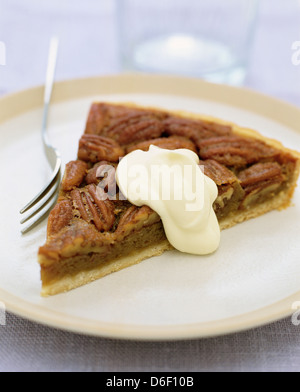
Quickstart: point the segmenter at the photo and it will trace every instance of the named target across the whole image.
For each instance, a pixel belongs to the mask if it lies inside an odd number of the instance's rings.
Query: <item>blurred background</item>
[[[6,66],[0,65],[0,95],[44,83],[50,36],[55,35],[59,36],[61,44],[57,75],[57,80],[117,73],[130,70],[178,74],[203,78],[217,82],[243,85],[294,103],[300,105],[300,30],[300,0],[292,0],[128,0],[0,0],[0,41],[6,45]]]

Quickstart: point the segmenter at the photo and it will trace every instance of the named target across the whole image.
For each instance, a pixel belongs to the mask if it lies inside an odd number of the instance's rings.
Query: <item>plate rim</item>
[[[80,317],[65,314],[44,308],[39,305],[30,304],[0,288],[0,299],[5,305],[5,309],[18,316],[33,322],[36,322],[42,325],[78,334],[113,339],[137,341],[167,341],[190,340],[205,338],[210,338],[238,333],[268,325],[292,316],[296,312],[292,308],[293,303],[299,302],[300,296],[300,292],[269,306],[247,313],[230,318],[201,323],[175,325],[155,326],[149,326],[111,323],[85,319]]]
[[[204,99],[225,104],[264,116],[284,125],[300,133],[295,124],[300,123],[300,108],[291,104],[255,91],[250,89],[214,84],[198,79],[176,76],[133,73],[98,76],[60,81],[55,84],[53,99],[53,104],[100,94],[144,93],[148,94],[173,95],[190,98]],[[4,304],[7,311],[29,320],[51,327],[76,333],[101,337],[131,340],[154,341],[198,339],[231,334],[263,326],[291,316],[296,311],[292,309],[293,303],[300,301],[300,291],[287,298],[263,308],[227,319],[218,320],[202,323],[159,326],[150,326],[108,323],[94,320],[87,320],[83,318],[65,314],[44,308],[40,305],[29,303],[0,288],[0,299]],[[43,86],[37,86],[0,97],[0,105],[3,109],[0,114],[0,124],[8,120],[34,109],[42,107],[43,98]]]

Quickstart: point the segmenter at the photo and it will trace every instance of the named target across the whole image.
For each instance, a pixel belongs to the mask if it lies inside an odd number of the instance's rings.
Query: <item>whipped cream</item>
[[[151,146],[148,152],[137,150],[124,157],[119,164],[116,174],[116,179],[119,187],[125,198],[135,205],[140,207],[146,205],[159,214],[162,220],[167,238],[174,248],[182,252],[199,255],[205,255],[215,252],[220,244],[220,227],[212,205],[218,196],[218,189],[215,183],[208,177],[204,173],[199,165],[200,161],[198,156],[190,150],[182,149],[173,151]]]

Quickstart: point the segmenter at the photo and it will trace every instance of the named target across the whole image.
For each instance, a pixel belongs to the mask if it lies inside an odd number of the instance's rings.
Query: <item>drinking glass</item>
[[[122,61],[125,70],[174,74],[180,74],[203,78],[217,83],[242,84],[245,77],[257,20],[258,0],[117,0],[118,23]]]

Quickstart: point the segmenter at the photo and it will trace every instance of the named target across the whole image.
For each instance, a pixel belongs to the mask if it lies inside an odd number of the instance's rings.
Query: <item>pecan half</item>
[[[195,143],[197,143],[202,140],[207,139],[218,136],[230,135],[233,129],[229,126],[207,121],[197,120],[190,120],[172,116],[167,119],[163,122],[165,128],[164,132],[168,135],[172,135],[183,136],[191,140]]]
[[[74,190],[71,192],[71,196],[73,203],[74,208],[79,211],[79,217],[89,223],[93,223],[100,232],[109,231],[113,227],[115,220],[114,210],[114,206],[112,202],[108,200],[100,200],[98,197],[96,187],[95,185],[89,185],[83,190]]]
[[[202,141],[197,145],[200,149],[200,157],[205,160],[212,159],[226,166],[238,168],[263,160],[274,159],[280,152],[265,144],[264,142],[248,138],[243,138],[236,136],[226,136],[224,137],[218,137]]]
[[[205,161],[200,161],[200,165],[204,167],[204,174],[211,178],[217,185],[230,184],[234,183],[238,180],[235,174],[230,170],[224,166],[217,162],[213,160],[207,160]]]
[[[103,161],[96,164],[88,173],[86,177],[86,184],[94,184],[102,188],[104,192],[111,196],[116,196],[118,189],[115,174],[117,165],[104,161]]]
[[[94,103],[91,107],[87,121],[85,133],[86,134],[101,135],[102,133],[103,128],[108,125],[109,125],[110,118],[109,120],[109,114],[107,105],[100,103]]]
[[[285,179],[284,175],[283,175],[281,166],[275,162],[269,162],[263,163],[256,164],[245,170],[241,172],[238,176],[241,182],[242,187],[248,192],[251,192],[253,189],[260,188],[267,183],[274,182],[281,184]]]
[[[87,171],[88,167],[87,163],[82,161],[76,160],[78,161],[73,161],[69,162],[66,166],[65,173],[62,182],[62,190],[66,192],[70,191],[76,187],[80,186],[83,181]]]
[[[242,206],[245,208],[249,206],[258,202],[261,198],[272,197],[275,193],[279,191],[281,186],[285,182],[285,177],[283,174],[281,166],[277,163],[268,162],[266,163],[262,163],[256,164],[247,169],[243,171],[239,174],[239,178],[242,186],[246,192],[246,196],[243,202]]]
[[[167,115],[165,113],[158,111],[148,110],[132,107],[103,103],[94,103],[91,108],[89,114],[86,127],[85,133],[88,134],[108,136],[107,131],[111,132],[111,126],[112,128],[121,123],[124,122],[130,123],[130,121],[137,117],[141,118],[146,116],[160,120],[164,119]]]
[[[148,151],[151,145],[153,145],[159,147],[163,149],[173,150],[180,149],[188,149],[193,151],[197,154],[197,149],[194,143],[185,137],[174,136],[172,137],[155,139],[140,143],[131,147],[127,148],[127,153],[129,153],[133,151],[138,150]]]
[[[162,122],[153,115],[147,113],[139,112],[135,113],[133,112],[121,118],[114,121],[114,122],[105,132],[107,136],[112,138],[117,141],[121,145],[128,145],[139,142],[151,139],[160,137],[162,135],[164,128]]]
[[[68,226],[71,221],[73,217],[72,204],[70,200],[62,200],[61,202],[60,200],[52,211],[49,216],[48,223],[47,232],[48,236],[50,236],[59,233],[64,227]]]
[[[159,217],[152,209],[147,206],[139,207],[131,206],[128,210],[124,212],[120,219],[116,232],[116,234],[126,234],[130,231],[138,227],[138,225],[142,225],[142,226],[146,225],[152,215],[155,221],[160,221]],[[155,222],[150,222],[153,223]]]
[[[206,161],[200,161],[200,165],[204,165],[204,173],[209,177],[217,184],[218,188],[218,196],[214,204],[214,209],[216,213],[219,220],[227,216],[238,209],[245,195],[245,192],[242,187],[239,180],[233,172],[214,160],[208,160]]]
[[[104,160],[111,162],[118,162],[119,158],[124,156],[124,151],[122,147],[118,143],[112,139],[106,137],[95,135],[83,135],[79,143],[79,147],[78,158],[82,160],[95,163]]]
[[[87,121],[86,127],[85,134],[101,135],[105,135],[105,131],[111,124],[113,120],[123,117],[131,110],[124,106],[114,105],[103,103],[94,103],[91,107]]]
[[[116,169],[117,165],[118,164],[106,161],[101,161],[97,163],[88,171],[88,172],[86,176],[85,181],[88,184],[94,184],[98,185],[99,181],[99,168],[101,167],[110,166]],[[100,177],[103,178],[103,177],[104,176]]]

